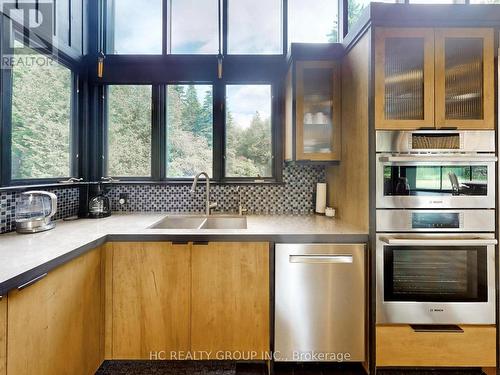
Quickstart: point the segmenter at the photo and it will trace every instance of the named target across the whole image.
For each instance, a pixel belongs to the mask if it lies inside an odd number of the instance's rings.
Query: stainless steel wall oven
[[[496,164],[494,132],[487,131],[422,130],[418,131],[377,131],[377,172],[376,192],[377,220],[376,252],[377,324],[495,324],[495,186]]]
[[[486,233],[478,234],[407,234],[377,234],[376,260],[377,266],[377,323],[438,324],[495,324],[495,247],[496,241],[493,234]]]

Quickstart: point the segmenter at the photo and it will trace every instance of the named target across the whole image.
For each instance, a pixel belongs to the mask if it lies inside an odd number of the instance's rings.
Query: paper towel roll
[[[316,213],[320,213],[323,214],[325,213],[326,205],[327,185],[326,183],[317,183],[316,194]]]

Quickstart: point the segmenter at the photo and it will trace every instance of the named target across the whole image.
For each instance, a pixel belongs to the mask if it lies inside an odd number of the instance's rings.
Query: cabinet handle
[[[205,246],[209,244],[209,242],[207,241],[195,241],[194,240],[193,245],[201,245]]]
[[[410,325],[414,332],[421,333],[462,333],[464,332],[462,328],[457,325],[421,325],[415,324],[417,325]]]
[[[23,284],[17,288],[18,290],[19,291],[20,291],[34,284],[47,276],[47,273],[45,273],[41,275],[36,277],[33,279]]]

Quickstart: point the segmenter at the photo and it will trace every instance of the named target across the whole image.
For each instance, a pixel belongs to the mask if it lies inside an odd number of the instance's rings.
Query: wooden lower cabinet
[[[422,366],[431,367],[496,367],[496,326],[461,326],[463,333],[425,332],[416,332],[408,325],[393,325],[389,326],[379,325],[376,329],[376,367],[418,367]]]
[[[112,359],[148,359],[153,358],[170,359],[170,352],[188,351],[190,346],[190,245],[176,245],[167,242],[129,243],[112,243],[108,245],[108,251],[112,251]]]
[[[86,375],[93,374],[102,363],[101,338],[101,280],[100,249],[96,249],[52,271],[44,278],[24,289],[11,291],[8,296],[7,375],[36,375],[79,374]],[[0,307],[0,327],[2,320],[2,307]],[[2,357],[0,348],[0,361]],[[6,303],[2,301],[0,306]]]
[[[269,261],[269,243],[211,242],[205,245],[193,245],[192,252],[191,351],[196,352],[211,352],[210,359],[239,359],[227,357],[244,356],[256,356],[252,359],[265,359],[266,352],[270,350]]]

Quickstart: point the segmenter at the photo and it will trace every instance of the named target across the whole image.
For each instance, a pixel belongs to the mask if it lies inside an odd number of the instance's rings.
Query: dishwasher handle
[[[315,255],[289,255],[289,262],[292,263],[317,264],[353,264],[353,255],[349,254],[340,254],[336,255],[324,254],[319,254]]]

